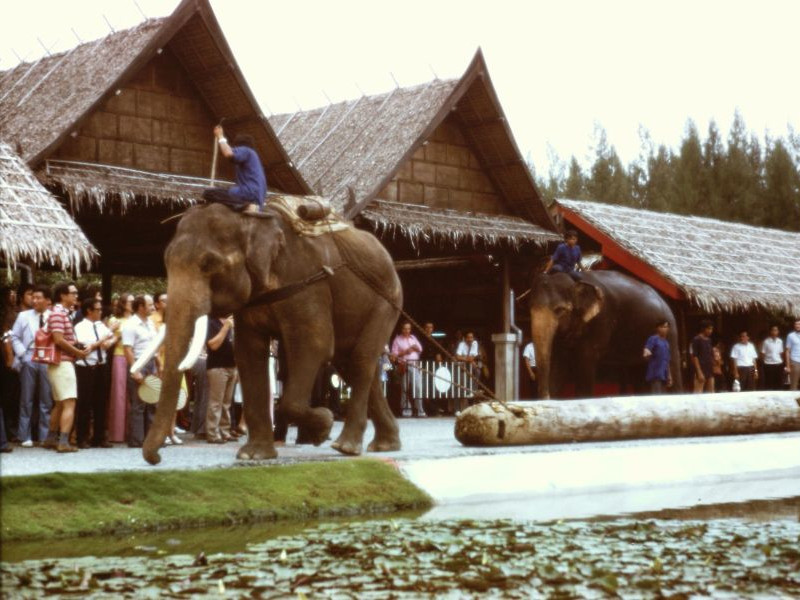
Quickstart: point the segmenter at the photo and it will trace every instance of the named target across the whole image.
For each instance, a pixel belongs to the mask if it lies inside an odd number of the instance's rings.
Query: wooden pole
[[[210,179],[210,187],[214,187],[216,171],[217,160],[218,156],[218,149],[219,143],[215,135],[214,138],[213,153]]]
[[[620,397],[569,401],[534,401],[504,405],[496,402],[487,402],[475,405],[461,412],[456,420],[455,437],[465,446],[493,446],[545,444],[649,438],[749,434],[800,430],[800,391],[692,394]]]

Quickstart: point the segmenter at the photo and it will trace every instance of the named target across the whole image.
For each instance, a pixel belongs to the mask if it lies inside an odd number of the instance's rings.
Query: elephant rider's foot
[[[276,458],[278,454],[272,442],[266,442],[248,441],[245,445],[240,448],[237,454],[237,459],[244,460],[263,460]]]
[[[367,450],[369,452],[382,452],[399,451],[402,447],[399,437],[376,437],[369,443]]]
[[[347,455],[356,456],[360,455],[362,452],[362,445],[360,441],[357,442],[340,436],[336,441],[331,444],[331,447],[343,454]]]

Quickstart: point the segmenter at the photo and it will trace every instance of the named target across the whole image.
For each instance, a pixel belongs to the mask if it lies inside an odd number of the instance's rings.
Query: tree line
[[[747,129],[741,115],[736,112],[727,140],[723,140],[716,123],[712,120],[703,139],[693,121],[688,122],[679,149],[675,151],[663,145],[656,146],[647,131],[641,129],[642,152],[630,165],[624,166],[602,128],[597,128],[593,164],[585,171],[573,154],[568,163],[556,158],[546,178],[535,176],[540,190],[548,203],[554,198],[583,199],[652,210],[701,216],[787,230],[800,231],[800,134],[790,128],[786,138],[773,138],[767,135],[761,140]]]

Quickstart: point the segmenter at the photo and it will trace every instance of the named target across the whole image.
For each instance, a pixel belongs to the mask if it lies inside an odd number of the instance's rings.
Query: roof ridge
[[[145,28],[163,24],[170,16],[163,16],[161,17],[151,17],[131,27],[113,31],[105,35],[85,41],[83,41],[58,52],[45,54],[29,61],[24,60],[9,68],[4,70],[0,70],[0,77],[22,67],[34,65],[44,60],[57,59],[86,46],[127,34],[140,31]]]
[[[436,78],[410,86],[399,86],[387,91],[373,94],[364,94],[358,97],[347,98],[337,102],[331,102],[325,105],[319,105],[306,109],[301,109],[291,112],[276,113],[269,118],[291,117],[299,114],[307,114],[333,107],[340,105],[344,105],[359,100],[377,100],[383,97],[388,96],[399,91],[415,91],[426,88],[432,84],[438,83],[445,84],[451,83],[458,84],[459,78]]]

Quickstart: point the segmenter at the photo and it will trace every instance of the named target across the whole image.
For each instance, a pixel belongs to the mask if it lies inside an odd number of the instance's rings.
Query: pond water
[[[625,519],[544,523],[501,521],[434,521],[399,519],[323,524],[299,533],[278,536],[235,552],[189,554],[181,552],[163,556],[85,557],[3,563],[2,588],[11,597],[92,597],[367,598],[468,597],[515,598],[786,597],[800,596],[800,522],[797,518],[760,521],[715,518],[710,520]]]

